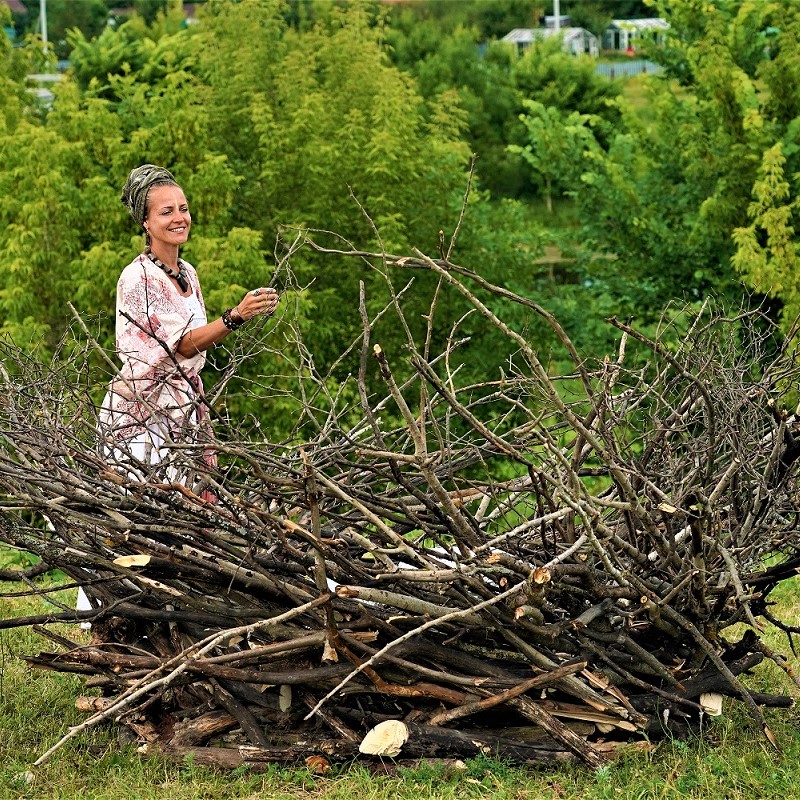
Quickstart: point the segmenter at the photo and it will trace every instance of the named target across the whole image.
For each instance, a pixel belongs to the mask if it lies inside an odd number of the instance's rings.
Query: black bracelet
[[[235,322],[230,315],[234,308],[230,308],[223,312],[221,318],[224,324],[228,330],[234,331],[240,328],[245,322],[243,318],[239,322]]]

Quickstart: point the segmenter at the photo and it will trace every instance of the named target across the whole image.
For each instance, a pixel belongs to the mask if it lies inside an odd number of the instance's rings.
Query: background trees
[[[495,39],[511,27],[530,25],[551,6],[518,0],[493,3],[418,3],[386,9],[382,4],[212,0],[199,7],[200,25],[186,27],[179,2],[153,6],[95,35],[89,23],[67,34],[71,65],[50,108],[35,104],[23,81],[37,51],[0,42],[0,305],[5,333],[45,354],[52,352],[70,319],[68,303],[97,318],[96,333],[110,347],[114,284],[120,269],[142,245],[117,197],[130,166],[149,160],[166,164],[181,178],[191,199],[196,226],[185,254],[200,270],[212,314],[234,302],[244,286],[270,279],[296,228],[323,228],[365,248],[402,252],[416,246],[433,253],[457,226],[472,154],[477,154],[469,202],[452,258],[543,302],[562,317],[581,346],[598,353],[610,347],[602,316],[656,318],[671,298],[701,299],[707,293],[739,295],[742,282],[793,318],[798,304],[794,243],[798,163],[798,42],[800,11],[796,2],[664,0],[656,8],[672,25],[667,47],[650,54],[664,64],[663,74],[625,85],[595,74],[594,62],[565,55],[548,42],[521,56]],[[359,280],[365,283],[372,313],[390,298],[375,264],[344,264],[303,251],[292,258],[293,279],[284,273],[306,344],[323,372],[361,330],[357,310]],[[491,332],[468,320],[467,376],[497,370]],[[403,297],[413,324],[420,324],[435,284],[420,277]],[[248,363],[246,379],[281,373],[274,353]],[[404,333],[375,327],[387,344],[401,348]],[[598,1],[583,10],[618,16],[621,7]],[[253,412],[232,388],[229,407]],[[538,324],[522,315],[512,323],[520,327]],[[558,348],[543,330],[541,348]],[[343,380],[350,368],[342,363],[333,378]],[[635,2],[625,13],[643,13]],[[545,213],[548,197],[557,213]]]
[[[509,152],[520,154],[531,169],[534,179],[541,184],[548,212],[553,213],[553,189],[562,186],[574,186],[581,170],[583,160],[596,143],[591,127],[593,120],[592,116],[574,111],[566,115],[555,106],[531,100],[522,101],[527,112],[521,116],[529,140],[524,146],[509,145]]]
[[[796,165],[797,101],[784,78],[798,68],[797,26],[800,7],[797,3],[727,2],[700,5],[689,0],[673,0],[657,6],[673,27],[666,48],[649,54],[665,64],[665,75],[649,82],[645,113],[622,104],[623,121],[605,149],[593,151],[575,194],[583,226],[585,253],[613,255],[600,271],[585,267],[620,300],[620,311],[644,315],[676,296],[698,299],[708,292],[741,294],[740,285],[788,303],[794,294],[789,257],[780,242],[791,236]],[[625,284],[640,287],[626,299]],[[787,307],[786,320],[795,316]],[[793,154],[784,164],[784,152]]]
[[[168,165],[182,181],[192,202],[196,228],[184,255],[199,268],[211,314],[238,300],[246,286],[266,283],[275,271],[273,256],[279,225],[325,228],[346,238],[376,247],[378,231],[383,247],[400,252],[415,243],[436,245],[440,228],[455,224],[467,181],[470,151],[462,139],[463,117],[453,95],[440,97],[435,107],[425,105],[410,77],[389,64],[381,43],[384,32],[367,9],[336,10],[304,32],[287,29],[283,4],[275,0],[247,0],[241,4],[209,2],[203,24],[189,30],[173,24],[175,8],[149,25],[137,18],[92,40],[73,33],[75,70],[59,85],[53,107],[41,115],[30,113],[3,136],[4,169],[0,179],[0,244],[5,268],[0,276],[0,297],[6,333],[51,353],[69,320],[68,301],[85,314],[104,313],[99,333],[105,345],[112,345],[110,318],[117,275],[141,246],[117,195],[130,166],[149,161]],[[368,264],[359,274],[351,265],[321,269],[310,253],[292,261],[295,311],[308,321],[304,340],[323,371],[360,331],[358,282],[378,285]],[[249,363],[243,379],[280,372],[275,364]],[[369,293],[370,308],[386,301],[386,289]],[[10,109],[14,95],[11,83],[3,99]],[[5,63],[11,70],[10,48]]]

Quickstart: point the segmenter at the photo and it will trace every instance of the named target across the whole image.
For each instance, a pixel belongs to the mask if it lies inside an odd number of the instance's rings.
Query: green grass
[[[134,746],[119,746],[114,728],[89,731],[67,744],[39,769],[31,767],[36,758],[82,717],[74,708],[74,698],[82,692],[81,678],[29,669],[17,656],[51,648],[48,642],[29,630],[0,631],[0,798],[54,798],[92,800],[163,798],[261,799],[306,798],[317,800],[466,800],[490,797],[500,800],[570,800],[692,798],[735,800],[794,797],[800,784],[800,720],[797,709],[767,711],[768,720],[784,750],[777,754],[748,720],[740,705],[727,700],[723,716],[709,722],[702,738],[659,743],[650,753],[632,749],[596,773],[577,766],[531,771],[481,759],[466,762],[464,770],[441,764],[425,764],[413,769],[391,767],[376,773],[359,764],[346,765],[320,777],[302,769],[274,768],[263,774],[218,772],[191,764],[176,764],[140,754]],[[756,688],[769,691],[787,690],[788,680],[779,668],[765,664],[751,680]],[[0,599],[0,617],[20,615],[42,607],[34,601]],[[795,586],[782,587],[780,601],[787,618],[797,618],[800,593]],[[770,636],[770,645],[786,653],[785,638]],[[0,584],[0,591],[20,591],[20,585]],[[75,638],[77,629],[64,627],[60,630]],[[72,602],[68,592],[62,601]]]
[[[641,115],[645,115],[650,105],[646,87],[649,75],[639,75],[626,80],[623,85],[623,95],[628,106],[632,107]]]

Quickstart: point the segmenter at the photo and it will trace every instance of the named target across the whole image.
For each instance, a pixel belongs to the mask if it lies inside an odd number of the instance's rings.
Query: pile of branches
[[[798,569],[797,420],[781,409],[800,375],[792,350],[759,311],[724,312],[709,302],[697,310],[672,309],[651,336],[615,319],[619,349],[596,364],[583,360],[558,322],[533,302],[489,283],[449,259],[328,250],[308,239],[305,246],[365,262],[389,276],[420,270],[439,281],[417,345],[398,290],[379,317],[392,313],[409,334],[406,351],[384,352],[361,292],[362,334],[353,349],[353,391],[330,395],[331,381],[302,364],[317,393],[304,393],[305,415],[317,428],[301,442],[267,443],[217,424],[218,467],[203,472],[203,487],[176,478],[176,465],[194,458],[193,447],[175,444],[170,462],[136,475],[97,450],[94,406],[72,367],[27,363],[22,353],[6,344],[0,406],[2,420],[0,541],[40,557],[35,571],[2,575],[23,580],[52,605],[41,616],[1,620],[0,627],[31,625],[59,647],[27,658],[34,666],[86,675],[85,722],[69,730],[37,763],[79,731],[103,721],[117,720],[153,750],[224,766],[306,761],[317,766],[355,757],[464,757],[483,753],[529,764],[576,759],[596,768],[622,743],[685,733],[719,710],[722,695],[740,701],[770,740],[762,707],[790,705],[790,696],[753,692],[741,678],[766,657],[792,672],[760,636],[766,623],[796,633],[773,614],[769,593]],[[459,324],[436,316],[445,292],[456,293],[508,341],[507,369],[479,385],[459,386]],[[573,363],[569,376],[550,376],[534,343],[502,321],[513,305],[545,321]],[[33,573],[58,568],[93,599],[93,610],[77,612],[35,581]],[[67,638],[50,623],[91,621],[90,636]]]

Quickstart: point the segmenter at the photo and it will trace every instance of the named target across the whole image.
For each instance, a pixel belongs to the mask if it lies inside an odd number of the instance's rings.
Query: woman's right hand
[[[258,315],[271,315],[275,310],[279,302],[279,296],[276,290],[270,287],[260,287],[248,292],[235,308],[236,313],[245,321],[249,321],[254,317]]]

